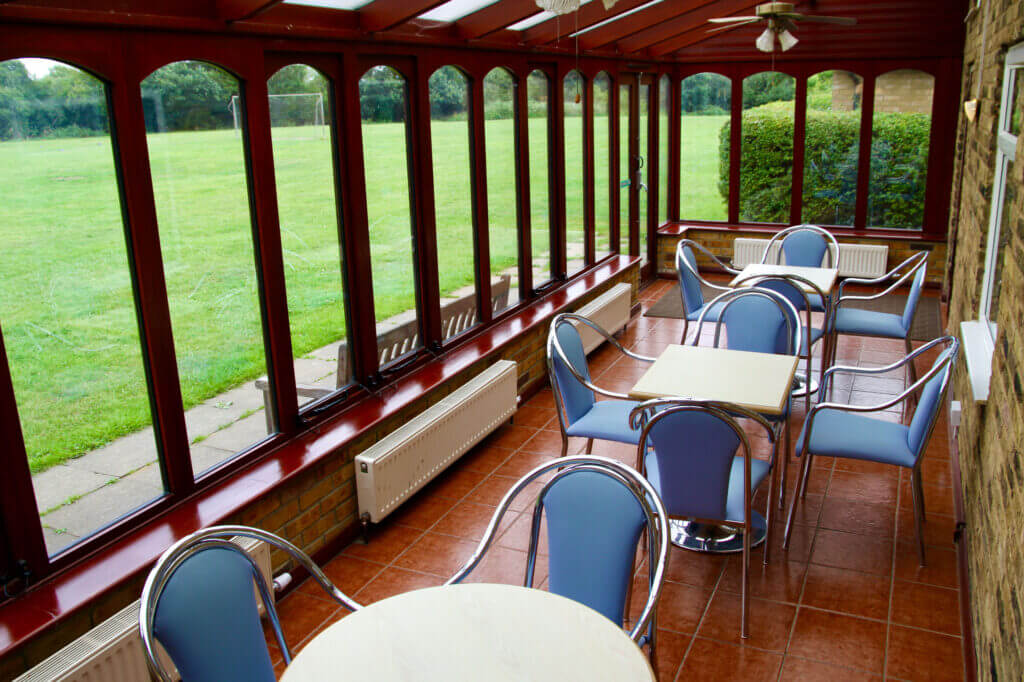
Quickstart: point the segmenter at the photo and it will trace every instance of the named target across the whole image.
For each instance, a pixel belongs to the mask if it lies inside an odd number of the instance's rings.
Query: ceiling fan
[[[787,51],[797,44],[798,40],[791,32],[796,30],[795,22],[800,21],[846,25],[856,24],[856,18],[816,15],[807,15],[794,12],[794,3],[778,2],[769,2],[755,6],[755,16],[743,16],[716,18],[709,19],[710,23],[727,24],[708,32],[720,31],[758,22],[767,22],[767,27],[755,42],[756,47],[763,52],[774,52],[777,39],[782,51]]]

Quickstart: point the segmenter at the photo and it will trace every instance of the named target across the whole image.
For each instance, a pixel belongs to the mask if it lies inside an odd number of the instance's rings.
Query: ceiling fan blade
[[[789,17],[802,21],[817,23],[824,23],[840,25],[854,25],[858,22],[855,18],[847,17],[826,16],[814,15],[803,15],[801,16],[793,16]]]
[[[761,17],[753,16],[739,16],[735,17],[713,18],[707,20],[711,23],[723,23],[746,22],[752,20],[757,20]]]
[[[721,26],[709,30],[706,32],[710,33],[728,30],[742,26],[750,24],[755,23],[760,19],[756,17],[752,17],[743,22],[737,23],[732,23]]]

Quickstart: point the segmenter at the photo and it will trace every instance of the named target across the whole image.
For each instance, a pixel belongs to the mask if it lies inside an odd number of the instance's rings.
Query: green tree
[[[432,118],[448,118],[459,115],[465,115],[467,108],[468,91],[466,76],[457,68],[451,65],[442,67],[434,72],[428,82]]]
[[[147,130],[151,132],[162,132],[229,128],[233,126],[233,116],[231,111],[232,97],[238,94],[238,83],[234,76],[219,68],[200,61],[183,61],[167,65],[150,74],[142,83],[142,93]]]

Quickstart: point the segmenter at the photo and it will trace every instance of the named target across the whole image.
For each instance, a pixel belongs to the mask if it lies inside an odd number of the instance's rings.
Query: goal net
[[[309,131],[311,136],[325,137],[327,133],[323,93],[296,93],[294,94],[272,94],[268,96],[270,108],[271,128],[294,128]],[[236,132],[241,130],[243,113],[241,99],[237,95],[232,97],[230,106]],[[296,130],[300,135],[302,131]]]

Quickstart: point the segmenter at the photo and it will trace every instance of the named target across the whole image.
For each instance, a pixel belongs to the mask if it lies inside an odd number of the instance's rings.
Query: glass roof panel
[[[284,0],[284,4],[292,4],[312,6],[332,8],[336,9],[355,10],[369,4],[374,0]]]
[[[524,30],[557,16],[556,14],[548,11],[543,11],[507,27],[510,30]]]
[[[498,0],[449,0],[449,1],[431,10],[420,15],[418,18],[444,22],[451,22],[462,18],[485,7],[495,4]]]
[[[619,20],[637,12],[642,11],[660,3],[664,0],[653,0],[642,5],[614,16],[610,18],[597,23],[570,35],[570,37],[575,37],[596,29]]]

